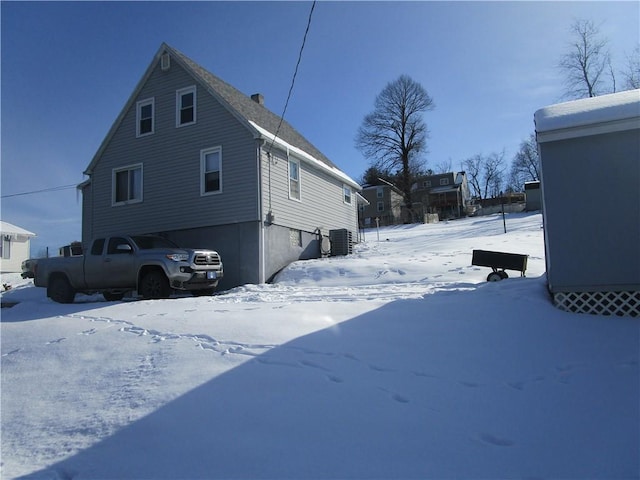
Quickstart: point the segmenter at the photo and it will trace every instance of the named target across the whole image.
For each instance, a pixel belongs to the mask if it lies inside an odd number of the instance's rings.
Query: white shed
[[[534,115],[541,163],[547,280],[549,289],[557,306],[566,310],[576,312],[639,316],[640,312],[640,89],[553,105],[539,110]]]
[[[5,273],[12,273],[21,272],[21,262],[30,257],[30,241],[36,234],[4,221],[0,221],[0,233],[1,237],[0,248],[0,272]]]

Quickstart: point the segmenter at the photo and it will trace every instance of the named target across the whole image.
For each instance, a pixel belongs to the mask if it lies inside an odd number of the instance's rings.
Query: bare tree
[[[625,81],[624,88],[630,90],[640,88],[640,44],[638,44],[630,55],[626,57],[627,62],[625,68],[622,73]]]
[[[452,171],[452,161],[450,157],[447,161],[443,161],[435,165],[434,173],[438,174],[439,173],[447,173]]]
[[[559,66],[565,75],[566,90],[565,96],[571,98],[593,97],[600,94],[612,92],[610,88],[604,85],[604,73],[610,64],[610,54],[608,48],[608,41],[600,36],[599,27],[589,20],[575,20],[570,29],[574,38],[567,53],[562,56]],[[609,67],[609,71],[613,76],[613,69]]]
[[[525,182],[540,181],[540,161],[537,148],[537,144],[535,134],[531,134],[528,139],[521,142],[519,151],[515,155],[511,164],[509,186],[515,191],[523,191]]]
[[[422,86],[406,75],[401,75],[398,79],[387,84],[375,100],[373,112],[366,115],[356,137],[356,147],[367,157],[371,159],[372,163],[378,170],[398,173],[397,185],[403,193],[405,205],[410,211],[412,205],[411,186],[417,172],[421,169],[422,163],[420,154],[426,150],[426,140],[428,136],[427,126],[423,118],[423,113],[435,108],[433,100]]]
[[[505,153],[504,150],[499,153],[492,153],[486,157],[484,168],[484,198],[501,196],[505,165]]]
[[[504,169],[504,159],[505,153],[503,151],[499,153],[492,153],[486,156],[478,154],[462,162],[473,196],[482,199],[499,195],[502,189]]]

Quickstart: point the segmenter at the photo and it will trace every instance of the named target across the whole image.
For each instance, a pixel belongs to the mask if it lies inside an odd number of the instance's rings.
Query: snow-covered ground
[[[101,296],[78,297],[73,305],[58,305],[46,298],[44,290],[5,275],[1,281],[14,287],[3,295],[3,301],[20,301],[15,307],[2,309],[1,341],[2,478],[82,479],[241,478],[637,478],[639,474],[639,377],[640,323],[639,319],[569,314],[552,307],[546,291],[542,221],[539,214],[508,214],[505,235],[501,216],[389,228],[369,232],[351,256],[299,262],[284,271],[273,285],[247,285],[207,298],[180,297],[162,301],[105,302]],[[484,281],[490,269],[471,266],[473,248],[529,254],[528,275],[490,284]]]

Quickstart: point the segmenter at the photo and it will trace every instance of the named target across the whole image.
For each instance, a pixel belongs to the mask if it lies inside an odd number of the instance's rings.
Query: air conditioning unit
[[[335,230],[329,230],[329,236],[331,244],[331,256],[348,255],[353,253],[353,239],[352,232],[346,229],[339,229]]]
[[[170,56],[168,53],[164,53],[161,57],[161,70],[164,71],[168,71],[170,67]]]

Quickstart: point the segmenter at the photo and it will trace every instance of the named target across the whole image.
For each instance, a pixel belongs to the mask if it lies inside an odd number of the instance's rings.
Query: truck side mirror
[[[118,246],[117,244],[116,251],[118,253],[132,253],[133,249],[132,248],[129,244],[119,244]]]

